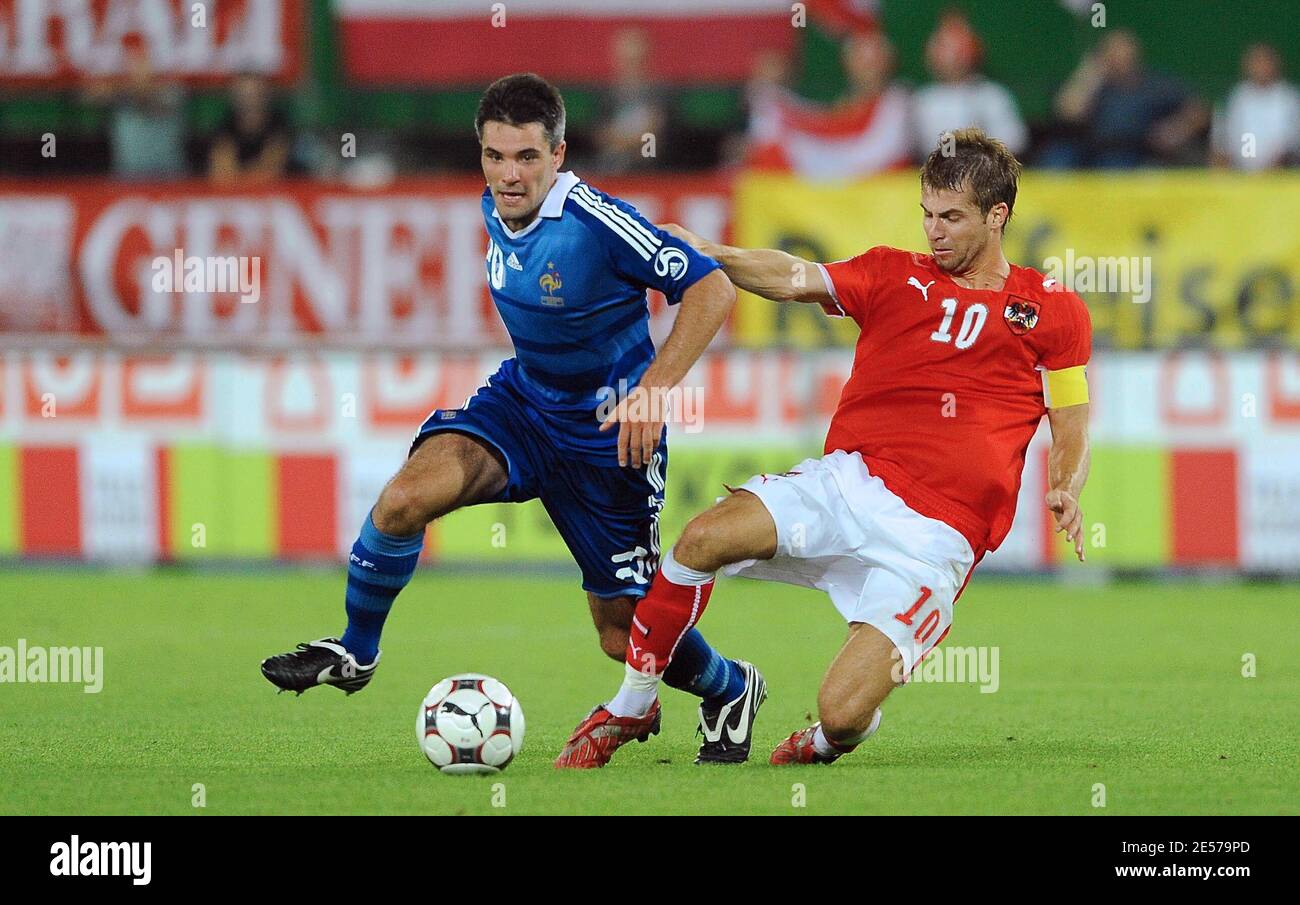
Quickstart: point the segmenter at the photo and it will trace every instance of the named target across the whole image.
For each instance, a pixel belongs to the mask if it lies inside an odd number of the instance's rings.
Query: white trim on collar
[[[559,172],[555,181],[549,190],[540,207],[539,215],[523,229],[514,233],[507,226],[494,205],[491,215],[500,221],[503,230],[510,239],[521,238],[536,228],[544,218],[553,219],[562,217],[564,204],[569,194],[581,180],[571,171]]]

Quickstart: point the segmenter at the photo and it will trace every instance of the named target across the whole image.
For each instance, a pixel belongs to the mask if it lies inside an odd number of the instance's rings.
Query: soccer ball
[[[435,685],[424,698],[417,719],[417,738],[424,756],[443,773],[496,773],[505,768],[522,748],[525,726],[522,708],[506,686],[498,680],[485,675],[468,673],[446,678]]]

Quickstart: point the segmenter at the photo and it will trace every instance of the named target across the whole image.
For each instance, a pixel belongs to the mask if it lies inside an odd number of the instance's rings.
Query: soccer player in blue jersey
[[[664,402],[718,331],[734,303],[735,290],[716,262],[648,222],[634,208],[563,172],[565,106],[557,89],[533,74],[498,79],[482,96],[475,121],[485,179],[482,207],[488,238],[486,272],[490,293],[516,350],[461,409],[436,410],[418,430],[406,463],[380,494],[351,551],[346,596],[347,628],[341,637],[314,641],[262,662],[265,677],[282,689],[297,692],[325,683],[352,693],[367,685],[380,661],[380,631],[395,598],[413,575],[428,522],[462,507],[489,502],[541,501],[580,568],[602,651],[623,662],[634,611],[657,569],[680,569],[669,556],[661,567],[658,527],[668,457]],[[741,762],[748,756],[753,718],[766,693],[762,677],[752,665],[723,658],[694,630],[679,641],[664,682],[698,696],[704,741],[697,762]],[[659,289],[679,310],[670,334],[657,351],[648,331],[647,288]],[[657,713],[650,731],[642,719],[633,730],[641,740],[659,729]],[[601,730],[610,734],[633,731],[614,718]],[[618,398],[619,386],[634,388]]]

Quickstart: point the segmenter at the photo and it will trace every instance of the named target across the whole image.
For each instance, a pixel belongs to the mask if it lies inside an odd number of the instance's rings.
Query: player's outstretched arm
[[[688,243],[704,254],[718,261],[736,286],[774,301],[819,302],[832,302],[833,298],[820,270],[815,264],[783,251],[772,249],[743,249],[709,241],[676,224],[664,224],[661,228]]]
[[[673,328],[637,385],[614,409],[599,428],[603,431],[618,427],[618,460],[620,465],[638,468],[650,462],[665,423],[667,393],[683,379],[724,323],[736,300],[735,288],[724,272],[713,270],[683,291]]]
[[[1074,544],[1078,560],[1085,561],[1083,519],[1078,500],[1089,472],[1090,452],[1088,433],[1089,403],[1082,403],[1061,408],[1047,409],[1052,438],[1048,461],[1049,490],[1045,500],[1047,507],[1054,513],[1057,533],[1063,530]]]

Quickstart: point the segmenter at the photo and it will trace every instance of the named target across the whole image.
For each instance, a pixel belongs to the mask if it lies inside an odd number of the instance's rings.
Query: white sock
[[[625,678],[619,691],[606,707],[611,714],[622,717],[628,716],[640,717],[648,713],[657,697],[657,690],[661,680],[660,676],[646,674],[625,663]]]
[[[863,734],[855,738],[833,743],[826,736],[820,723],[818,725],[813,738],[814,749],[819,753],[828,756],[846,753],[869,738],[879,727],[881,720],[881,711],[877,709],[870,724]]]
[[[672,584],[683,586],[698,586],[706,584],[714,579],[714,574],[691,569],[681,564],[675,559],[673,549],[669,549],[662,561],[658,571]]]

